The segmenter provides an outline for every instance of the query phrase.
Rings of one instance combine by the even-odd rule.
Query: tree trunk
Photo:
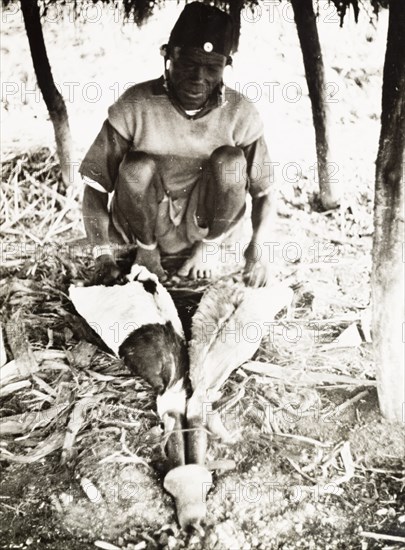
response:
[[[328,105],[326,96],[324,68],[315,15],[312,0],[291,0],[296,25],[302,51],[307,83],[312,107],[313,120],[315,131],[318,169],[318,177],[320,188],[320,195],[322,204],[325,209],[335,208],[339,204],[340,190],[337,184],[331,180],[330,175],[334,173],[333,166],[330,159],[328,127],[330,123]]]
[[[372,285],[373,319],[373,336],[377,374],[377,384],[380,407],[383,415],[390,420],[404,421],[405,388],[403,332],[404,324],[404,260],[403,256],[404,226],[405,109],[405,11],[402,0],[390,0],[389,24],[383,78],[381,128],[378,154],[376,164]]]
[[[241,28],[241,12],[243,8],[245,0],[230,0],[229,11],[230,9],[230,15],[233,21],[233,45],[232,50],[234,53],[238,51],[239,45],[240,36]]]
[[[72,182],[71,166],[70,162],[72,158],[72,143],[67,111],[64,99],[57,89],[54,82],[47,54],[41,25],[39,8],[37,0],[21,0],[21,4],[24,21],[34,67],[38,84],[44,98],[54,129],[57,151],[60,163],[63,181],[66,187]]]

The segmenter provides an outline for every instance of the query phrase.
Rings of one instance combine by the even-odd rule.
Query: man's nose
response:
[[[195,66],[193,69],[192,75],[192,79],[195,81],[203,81],[204,79],[204,67],[200,66]]]

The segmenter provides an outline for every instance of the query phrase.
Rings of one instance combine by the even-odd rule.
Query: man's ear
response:
[[[166,71],[168,70],[170,63],[170,49],[169,45],[165,44],[160,47],[160,53],[164,58],[164,66]]]
[[[226,66],[232,66],[233,62],[233,60],[231,56],[228,56],[226,62]]]

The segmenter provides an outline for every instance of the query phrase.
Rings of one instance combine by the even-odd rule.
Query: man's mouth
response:
[[[191,88],[183,89],[183,93],[188,97],[193,98],[198,98],[204,95],[204,91],[201,87],[199,88]]]

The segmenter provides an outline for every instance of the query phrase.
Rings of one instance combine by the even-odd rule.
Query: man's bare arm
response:
[[[86,185],[84,191],[83,202],[82,207],[84,223],[88,240],[95,247],[100,247],[99,250],[95,249],[96,253],[95,258],[95,270],[92,283],[97,284],[111,285],[120,278],[121,273],[112,255],[112,251],[104,250],[101,247],[109,245],[109,217],[107,205],[108,205],[108,193],[103,193]]]
[[[109,245],[109,239],[108,230],[109,224],[109,216],[107,207],[108,203],[108,193],[103,193],[94,189],[88,185],[85,185],[82,208],[84,225],[88,239],[92,245]]]
[[[252,199],[252,221],[253,233],[251,241],[245,252],[246,264],[244,270],[244,280],[247,285],[255,287],[263,286],[268,283],[270,275],[270,259],[267,254],[267,250],[264,244],[270,238],[275,226],[276,210],[276,194],[275,190],[270,190],[269,193]]]
[[[263,242],[269,239],[275,226],[276,212],[276,194],[274,190],[270,190],[268,194],[252,199],[252,223],[253,231],[252,242],[254,242],[261,246]]]

